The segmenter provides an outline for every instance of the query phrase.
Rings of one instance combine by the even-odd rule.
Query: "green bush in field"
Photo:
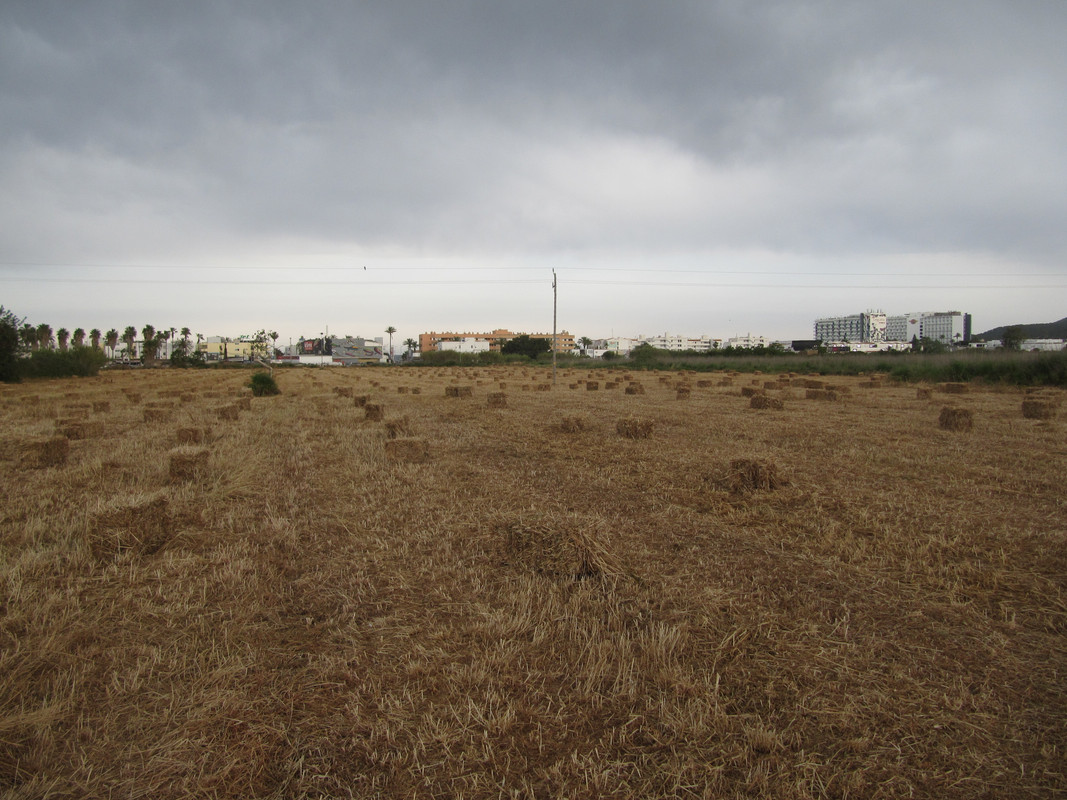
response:
[[[252,375],[249,385],[254,396],[260,397],[280,394],[280,390],[272,376],[268,373],[263,372],[259,372]]]

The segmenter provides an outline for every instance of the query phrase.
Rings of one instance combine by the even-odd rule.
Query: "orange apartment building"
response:
[[[419,346],[420,352],[432,352],[438,349],[437,345],[443,341],[460,341],[466,339],[474,339],[480,341],[489,341],[490,351],[499,351],[504,343],[522,334],[515,333],[505,329],[498,329],[491,332],[476,333],[470,332],[461,333],[455,332],[437,332],[421,333],[419,337]],[[556,333],[556,352],[568,352],[576,348],[574,336],[566,331]],[[527,335],[534,339],[547,339],[551,343],[553,335],[549,333],[532,333]]]

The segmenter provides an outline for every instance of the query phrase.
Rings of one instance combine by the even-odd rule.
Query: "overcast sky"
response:
[[[899,2],[650,2],[644,1],[486,2],[62,2],[5,0],[0,6],[0,303],[32,322],[70,328],[173,327],[233,336],[266,327],[286,339],[329,332],[374,337],[395,325],[395,344],[429,330],[552,331],[552,269],[559,282],[558,326],[580,337],[669,333],[807,338],[816,317],[867,311],[971,311],[976,332],[1004,323],[1053,321],[1067,315],[1067,7],[1065,0]]]

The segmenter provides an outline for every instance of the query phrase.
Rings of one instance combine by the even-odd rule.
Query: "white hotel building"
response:
[[[820,318],[815,321],[814,328],[815,339],[827,342],[871,343],[878,342],[910,342],[914,339],[926,338],[946,344],[963,344],[969,341],[971,333],[971,315],[957,311],[937,312],[914,312],[910,314],[889,316],[879,310],[839,317]]]

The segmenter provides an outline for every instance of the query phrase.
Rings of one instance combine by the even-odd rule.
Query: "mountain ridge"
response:
[[[1023,336],[1027,339],[1067,339],[1067,316],[1057,321],[1048,323],[1040,323],[1018,324],[1023,330]],[[1016,327],[1013,325],[1006,325],[990,329],[984,332],[971,334],[971,339],[997,340],[1001,339],[1005,330],[1009,327]]]

